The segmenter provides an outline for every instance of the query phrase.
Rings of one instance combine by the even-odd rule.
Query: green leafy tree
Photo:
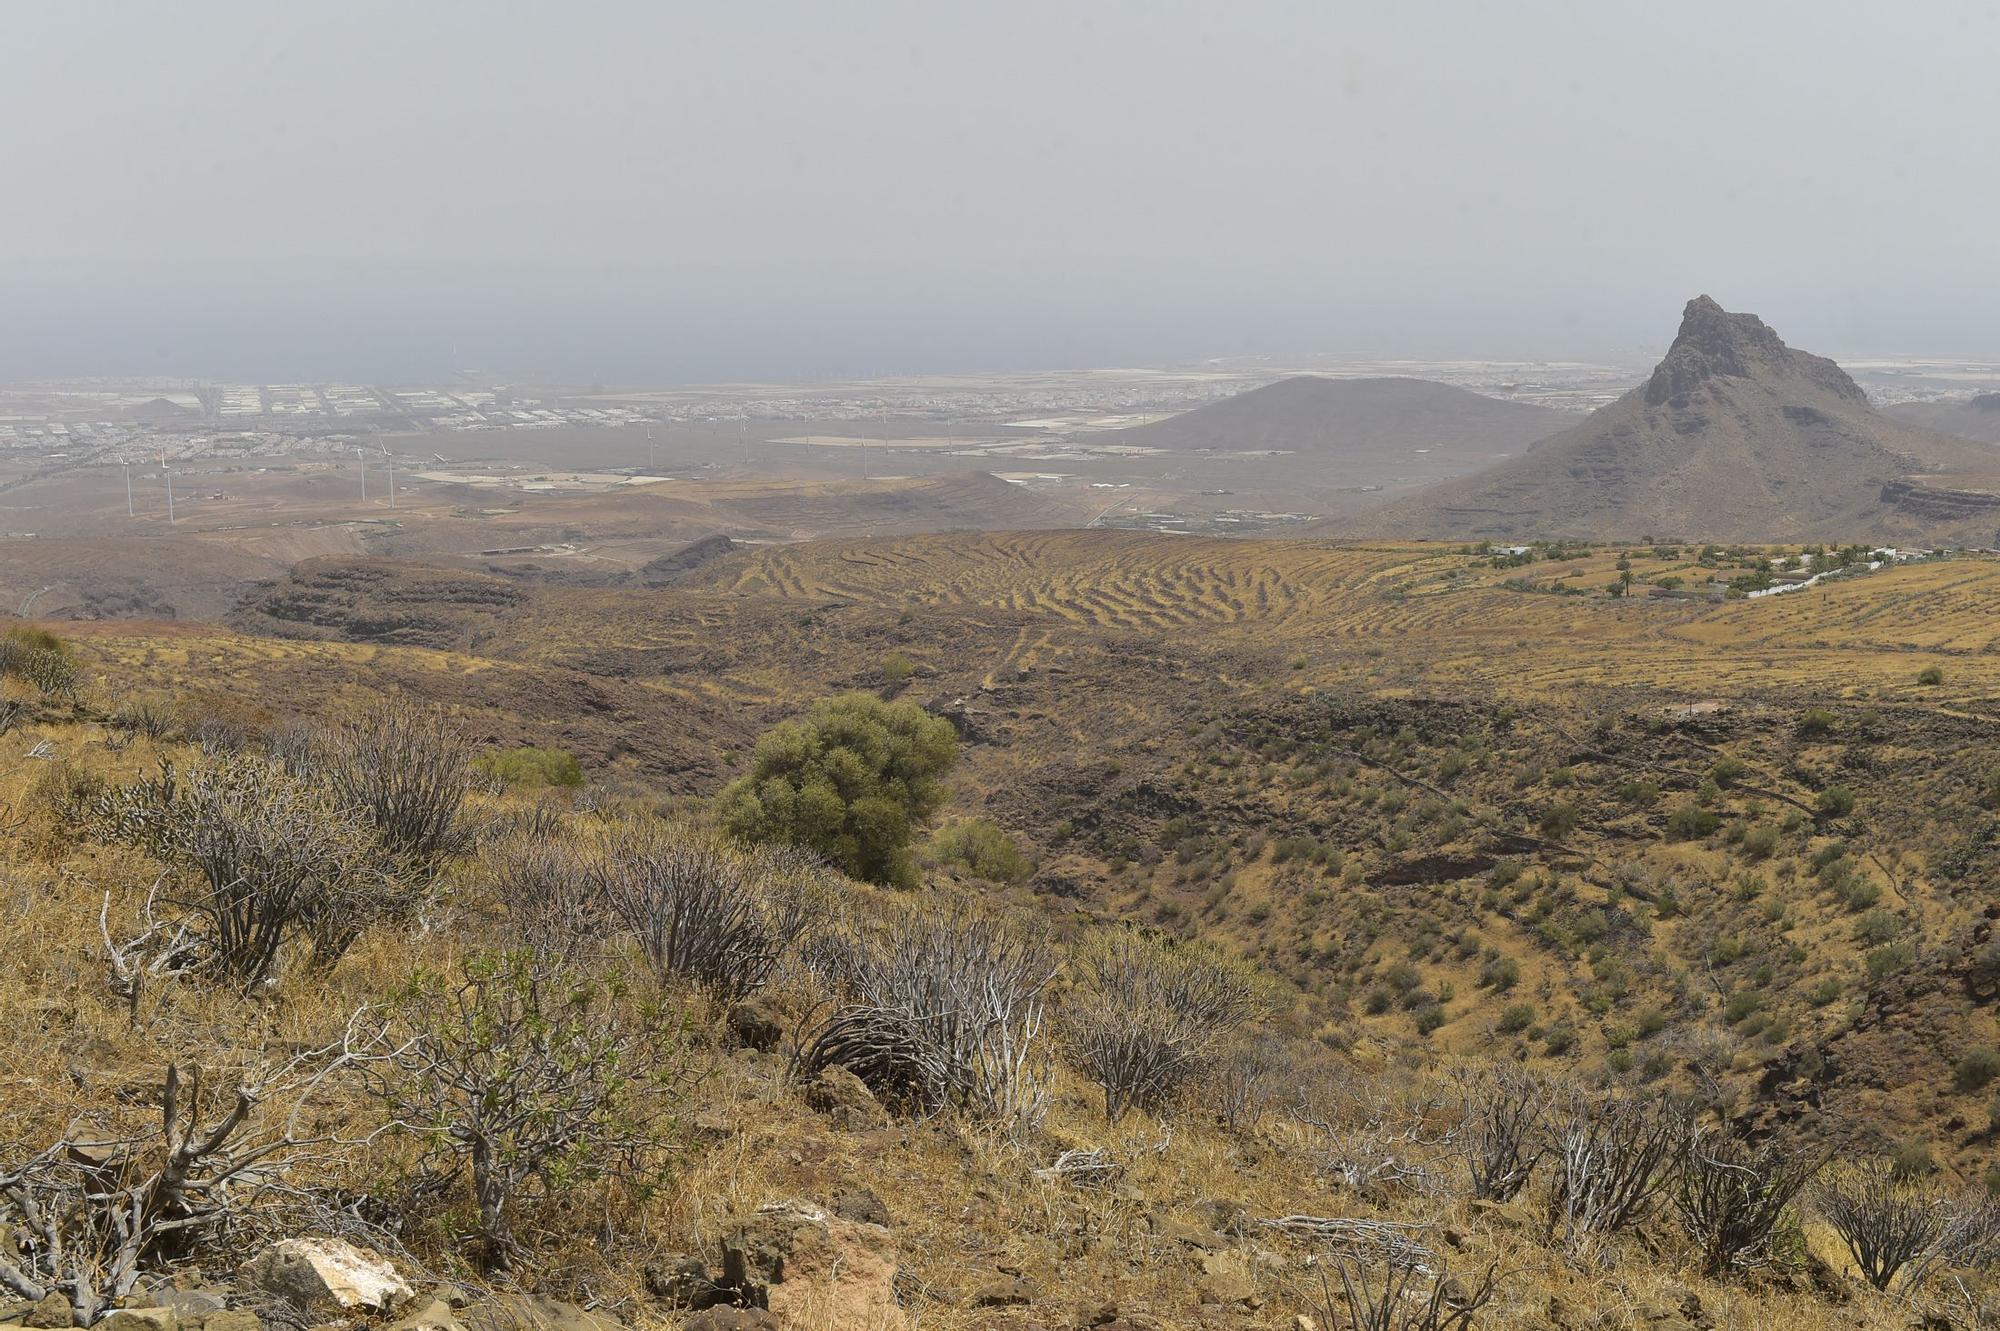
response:
[[[872,695],[853,693],[817,703],[803,720],[782,723],[764,735],[755,748],[752,771],[723,791],[720,814],[724,826],[733,836],[754,843],[792,843],[810,848],[853,877],[896,886],[914,886],[918,876],[909,849],[915,833],[945,804],[946,792],[942,779],[956,757],[956,735],[948,723],[909,703],[887,703]]]

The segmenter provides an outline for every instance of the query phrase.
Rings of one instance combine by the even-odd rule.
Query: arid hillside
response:
[[[1152,424],[1103,435],[1104,441],[1167,449],[1248,452],[1271,450],[1298,453],[1329,464],[1409,461],[1419,454],[1431,454],[1430,463],[1480,467],[1574,424],[1573,416],[1543,406],[1499,400],[1448,385],[1411,378],[1341,379],[1298,375]]]
[[[1883,414],[1923,428],[1981,442],[2000,443],[2000,393],[1988,392],[1960,400],[1896,404],[1886,407]]]
[[[0,604],[48,618],[218,620],[256,583],[283,577],[292,564],[321,555],[366,554],[583,584],[658,580],[647,566],[704,538],[785,542],[833,536],[880,536],[965,529],[1032,529],[1083,526],[1090,514],[1078,504],[977,471],[840,481],[673,480],[581,492],[469,483],[434,484],[404,493],[396,509],[357,500],[350,476],[274,468],[224,473],[198,496],[185,478],[179,517],[170,525],[164,511],[126,518],[124,492],[112,476],[25,488],[19,494],[47,526],[30,538],[6,540],[0,566]]]
[[[306,562],[242,603],[230,624],[62,623],[69,674],[25,648],[7,657],[0,765],[0,879],[20,905],[1,934],[0,1019],[18,1032],[0,1139],[39,1149],[81,1122],[138,1134],[157,1121],[169,1058],[229,1080],[266,1076],[272,1113],[313,1115],[326,1146],[282,1148],[284,1187],[172,1281],[287,1326],[254,1253],[275,1234],[337,1235],[387,1253],[418,1289],[449,1279],[441,1313],[409,1303],[359,1320],[482,1331],[517,1290],[568,1331],[630,1326],[979,1329],[1347,1326],[1342,1274],[1468,1310],[1479,1326],[1904,1327],[1913,1312],[1976,1326],[1986,1190],[2000,1179],[1991,1094],[2000,1080],[2000,950],[1992,936],[2000,778],[1987,736],[2000,712],[2000,561],[1971,555],[1897,563],[1846,550],[1558,544],[1503,556],[1432,544],[1223,540],[1110,531],[966,532],[698,550],[655,585],[572,585],[537,575],[339,555]],[[246,1000],[172,949],[200,881],[188,843],[154,835],[185,790],[306,820],[375,725],[426,717],[488,763],[436,858],[404,855],[356,928],[302,935]],[[402,1105],[415,1090],[369,1058],[437,1017],[438,976],[485,1002],[506,949],[581,961],[607,1011],[575,1030],[662,1076],[619,1168],[552,1171],[494,1216]],[[760,733],[854,691],[916,705],[956,737],[942,805],[917,845],[922,886],[898,892],[826,875],[802,898],[790,867],[714,841],[719,796],[753,766]],[[739,885],[754,921],[817,921],[738,988],[648,931],[681,917],[634,894],[652,865],[709,865],[687,881]],[[1102,1022],[1195,978],[1232,997],[1172,1092],[1112,1112]],[[1908,1281],[1877,1294],[1843,1240],[1841,1200],[1871,1183],[1961,1226]],[[899,984],[989,975],[1001,1042],[936,1082],[891,1055],[938,1013]],[[1617,1221],[1571,1207],[1591,1133],[1638,1146],[1642,1193]],[[1717,1219],[1715,1191],[1745,1171],[1770,1191],[1769,1225]],[[363,856],[359,824],[281,843]],[[519,785],[509,772],[573,766],[575,783]],[[284,1123],[257,1110],[250,1143]]]
[[[1414,538],[1518,541],[1551,538],[1734,541],[1868,540],[1904,544],[2000,544],[2000,455],[1986,447],[1883,416],[1834,362],[1791,349],[1756,316],[1728,312],[1704,295],[1687,304],[1677,337],[1647,383],[1521,457],[1392,503],[1341,530]]]
[[[601,774],[694,796],[719,785],[757,731],[824,693],[885,686],[885,661],[901,658],[910,673],[893,687],[953,719],[968,742],[961,799],[1038,854],[1040,894],[1234,943],[1314,996],[1325,1019],[1372,1038],[1409,1039],[1412,1007],[1370,1011],[1371,979],[1434,930],[1478,935],[1478,947],[1434,956],[1435,979],[1461,995],[1423,1035],[1438,1050],[1481,1048],[1507,1003],[1479,981],[1497,948],[1538,978],[1539,1013],[1567,1033],[1557,1061],[1604,1057],[1651,1008],[1729,1042],[1741,1027],[1718,1020],[1716,986],[1763,985],[1777,1036],[1730,1047],[1723,1072],[1752,1088],[1764,1070],[1902,1009],[1872,1009],[1871,948],[1906,945],[1909,965],[1950,967],[1977,920],[1987,760],[1976,737],[2000,685],[1991,625],[2000,610],[2000,563],[1956,558],[1849,572],[1783,595],[1691,597],[1692,586],[1769,582],[1777,552],[1550,547],[1525,557],[1481,557],[1438,547],[1209,540],[1111,532],[975,533],[764,547],[715,557],[666,588],[579,588],[357,561],[311,562],[243,608],[237,634],[197,631],[176,640],[107,625],[82,640],[115,661],[172,661],[208,688],[269,698],[280,712],[352,691],[355,671],[458,707],[482,737],[569,748]],[[1993,1035],[1977,1003],[1949,1011],[1918,1082],[1891,1079],[1864,1116],[1875,1132],[1925,1136],[1973,1176],[1987,1167],[1983,1136],[1953,1137],[1949,1063]],[[1786,986],[1706,970],[1714,933],[1738,927],[1745,898],[1784,921],[1754,955],[1781,945],[1811,960]],[[1653,899],[1672,882],[1677,914],[1588,945],[1552,942],[1546,921]],[[1618,1003],[1592,1011],[1587,955],[1609,949],[1630,972]],[[1821,883],[1828,862],[1870,881],[1852,912]],[[1859,1007],[1815,1007],[1808,993],[1830,979]],[[1829,816],[1819,801],[1836,786],[1856,798],[1853,810]],[[1828,1072],[1824,1096],[1859,1095],[1859,1084]],[[1897,916],[1850,934],[1871,910]]]

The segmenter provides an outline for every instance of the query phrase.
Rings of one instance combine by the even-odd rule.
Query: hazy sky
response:
[[[1147,362],[1250,353],[1648,355],[1665,343],[1683,300],[1699,291],[1762,314],[1795,344],[1826,352],[1951,351],[2000,357],[2000,3],[1546,0],[1271,3],[1098,0],[734,0],[634,3],[0,0],[0,381],[52,374],[167,372],[221,377],[422,379],[458,366],[631,382]]]

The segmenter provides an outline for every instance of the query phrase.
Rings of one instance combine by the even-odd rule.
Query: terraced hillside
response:
[[[935,840],[922,851],[933,881],[1066,938],[1115,921],[1222,946],[1265,976],[1275,1036],[1342,1098],[1351,1134],[1322,1149],[1308,1103],[1270,1102],[1256,1146],[1223,1147],[1182,1119],[1146,1141],[1102,1130],[1086,1092],[1063,1091],[1061,1150],[1115,1144],[1145,1188],[1180,1205],[1221,1188],[1264,1209],[1438,1226],[1432,1195],[1331,1179],[1373,1157],[1387,1094],[1427,1103],[1494,1058],[1577,1086],[1693,1103],[1752,1142],[1809,1141],[1849,1159],[1883,1158],[1937,1190],[2000,1187],[2000,951],[1991,883],[2000,880],[2000,559],[1967,555],[1895,563],[1859,550],[1553,544],[1503,551],[1421,544],[1214,540],[1126,531],[953,532],[696,550],[660,585],[564,585],[541,576],[347,555],[307,560],[239,605],[229,626],[118,621],[62,626],[84,675],[73,702],[13,702],[0,741],[14,882],[57,880],[97,910],[104,852],[68,850],[48,819],[92,779],[128,780],[171,735],[181,762],[286,736],[297,722],[397,697],[442,706],[482,748],[552,750],[576,758],[585,786],[518,813],[589,829],[622,812],[702,819],[768,728],[827,695],[860,689],[914,701],[951,723],[961,749],[943,822],[982,818],[1020,855],[987,880]],[[1257,1324],[1251,1310],[1197,1312],[1219,1288],[1205,1272],[1184,1286],[1159,1237],[1180,1220],[1077,1219],[1130,1235],[1106,1247],[1018,1237],[1019,1218],[1055,1204],[1040,1182],[995,1213],[977,1251],[943,1248],[906,1259],[933,1288],[962,1286],[965,1263],[1002,1263],[1067,1287],[1084,1260],[1091,1285],[1176,1311],[1173,1324]],[[863,1167],[791,1120],[767,1087],[749,1112],[706,1115],[703,1140],[729,1141],[693,1185],[745,1194],[730,1169],[802,1190]],[[899,1138],[893,1204],[924,1213],[985,1186],[961,1175],[1015,1165],[920,1134]],[[1547,1302],[1657,1301],[1658,1277],[1629,1264],[1602,1298],[1557,1267],[1511,1282],[1501,1326],[1544,1326]],[[1793,1292],[1698,1286],[1718,1306],[1814,1326],[1824,1274]],[[1477,1253],[1524,1257],[1516,1211],[1453,1211]],[[121,911],[138,911],[150,877],[119,859]],[[413,942],[376,937],[362,965],[394,971]],[[468,865],[450,909],[480,909],[486,871]],[[1252,1297],[1308,1307],[1290,1276]],[[1852,1325],[1895,1323],[1901,1309],[1868,1303]],[[34,1046],[51,1069],[64,1041],[55,1030]],[[700,1234],[704,1221],[677,1215],[662,1232]],[[1840,1262],[1821,1231],[1801,1247]],[[977,1309],[938,1324],[978,1331]]]
[[[1979,1094],[1955,1089],[1955,1062],[2000,1040],[1978,973],[1986,884],[2000,874],[1999,763],[1987,740],[2000,713],[2000,560],[1966,555],[1878,567],[1850,551],[1547,545],[1516,554],[1417,544],[1215,540],[1117,531],[1050,531],[838,540],[732,550],[655,589],[550,586],[531,579],[369,560],[311,560],[239,610],[235,632],[104,625],[79,639],[111,688],[141,688],[164,672],[193,678],[208,698],[256,699],[264,725],[351,693],[357,677],[456,707],[484,740],[560,747],[580,756],[593,784],[696,803],[742,769],[752,736],[821,695],[860,688],[907,696],[951,719],[968,746],[952,813],[993,819],[1040,865],[1016,899],[1228,941],[1294,986],[1309,1025],[1358,1058],[1391,1061],[1504,1047],[1523,1059],[1626,1082],[1714,1082],[1752,1108],[1792,1085],[1786,1113],[1822,1115],[1855,1143],[1926,1146],[1940,1167],[1974,1179],[1998,1161]],[[1853,570],[1776,596],[1692,594],[1710,586],[1756,587],[1807,556]]]

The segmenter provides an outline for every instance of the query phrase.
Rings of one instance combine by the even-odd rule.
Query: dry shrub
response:
[[[1048,1088],[1044,995],[1056,968],[1045,947],[1015,926],[961,902],[904,907],[871,927],[857,928],[816,956],[824,979],[836,995],[831,1011],[802,1038],[795,1072],[808,1079],[834,1064],[850,1070],[886,1101],[920,1115],[952,1108],[1017,1131],[1038,1125],[1045,1110]]]
[[[1157,1111],[1197,1079],[1221,1044],[1256,1013],[1258,1005],[1250,972],[1212,948],[1198,943],[1175,943],[1124,928],[1093,935],[1075,955],[1077,987],[1070,1010],[1067,1037],[1077,1063],[1104,1089],[1107,1117],[1114,1123],[1131,1107]]]
[[[1313,1306],[1319,1326],[1351,1328],[1355,1331],[1465,1331],[1498,1291],[1499,1267],[1491,1263],[1477,1280],[1469,1284],[1456,1280],[1446,1269],[1430,1269],[1424,1264],[1390,1252],[1375,1260],[1356,1253],[1339,1253],[1313,1261],[1316,1284],[1307,1290],[1307,1301]],[[1379,1263],[1379,1280],[1369,1273]],[[1335,1272],[1332,1280],[1325,1274],[1329,1266]]]
[[[1378,1196],[1390,1190],[1443,1199],[1454,1185],[1444,1161],[1454,1145],[1454,1126],[1431,1122],[1435,1102],[1421,1083],[1393,1088],[1384,1079],[1338,1067],[1324,1068],[1298,1088],[1291,1110],[1292,1119],[1309,1133],[1309,1153],[1316,1171],[1345,1190]]]
[[[1548,1230],[1552,1241],[1572,1257],[1585,1255],[1601,1240],[1632,1227],[1648,1215],[1658,1195],[1674,1182],[1691,1129],[1687,1114],[1670,1100],[1617,1093],[1601,1097],[1573,1094],[1554,1122],[1552,1152],[1554,1173],[1548,1201]]]
[[[1887,1290],[1900,1279],[1904,1291],[1916,1291],[1940,1270],[1992,1261],[2000,1255],[2000,1207],[1990,1198],[1946,1196],[1901,1173],[1890,1161],[1877,1160],[1831,1172],[1820,1181],[1812,1200],[1813,1208],[1841,1238],[1863,1278],[1877,1290]]]
[[[593,864],[583,843],[561,832],[549,834],[530,826],[489,842],[483,851],[481,868],[496,903],[504,910],[506,934],[514,941],[535,951],[572,959],[601,945],[617,928],[617,917],[593,880]]]
[[[341,806],[362,811],[386,849],[422,868],[435,869],[444,859],[468,849],[472,833],[461,817],[462,804],[471,784],[472,744],[442,710],[396,700],[369,714],[323,725],[288,737],[278,747],[283,762],[296,775],[326,786]]]
[[[1231,1133],[1243,1132],[1258,1121],[1283,1092],[1287,1076],[1297,1065],[1298,1053],[1288,1042],[1272,1035],[1257,1035],[1239,1040],[1213,1060],[1207,1082],[1219,1122]]]
[[[314,1091],[357,1056],[344,1041],[300,1055],[277,1069],[231,1081],[220,1093],[205,1090],[199,1067],[183,1079],[178,1065],[168,1064],[155,1100],[71,1123],[60,1139],[26,1158],[0,1161],[0,1224],[12,1239],[0,1257],[0,1287],[29,1300],[60,1293],[68,1302],[78,1325],[87,1325],[146,1279],[191,1262],[226,1259],[269,1234],[268,1216],[259,1203],[286,1184],[287,1170],[309,1156],[322,1164],[352,1143],[300,1133]]]
[[[587,887],[636,938],[656,976],[689,979],[726,1001],[740,998],[766,985],[785,955],[817,921],[826,889],[818,862],[808,853],[788,845],[742,851],[695,829],[634,821],[612,827],[587,858]]]
[[[1545,1119],[1556,1095],[1550,1083],[1515,1065],[1503,1064],[1461,1081],[1462,1116],[1457,1139],[1468,1170],[1473,1198],[1506,1202],[1520,1193],[1549,1149]]]
[[[137,847],[178,872],[178,880],[164,899],[197,917],[201,965],[246,991],[271,979],[286,948],[302,943],[309,967],[323,970],[337,960],[369,924],[408,911],[411,896],[381,864],[377,845],[327,793],[289,776],[275,765],[256,758],[229,758],[182,770],[164,762],[156,775],[97,795],[91,809],[97,835]]]
[[[1753,1270],[1768,1263],[1781,1222],[1826,1160],[1826,1151],[1777,1141],[1755,1146],[1732,1134],[1699,1131],[1691,1135],[1679,1169],[1674,1209],[1700,1253],[1705,1274],[1716,1277]]]

